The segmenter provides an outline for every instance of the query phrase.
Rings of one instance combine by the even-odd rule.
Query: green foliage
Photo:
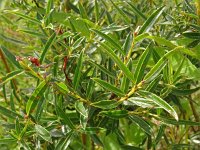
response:
[[[173,1],[167,0],[130,0],[126,1],[116,0],[68,0],[64,1],[56,0],[5,0],[0,2],[0,103],[0,149],[42,149],[55,150],[78,149],[96,150],[158,149],[199,149],[200,110],[198,101],[200,85],[200,45],[200,8],[197,2],[185,0],[177,0]]]

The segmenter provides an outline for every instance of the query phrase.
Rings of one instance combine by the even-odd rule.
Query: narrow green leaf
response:
[[[18,118],[23,119],[23,117],[17,113],[6,108],[2,106],[0,106],[0,114],[12,119],[16,119],[16,117],[20,117]]]
[[[9,12],[16,15],[31,22],[34,23],[41,25],[41,22],[38,20],[27,15],[21,14],[23,13],[16,12],[12,11],[14,12]]]
[[[90,105],[98,108],[105,109],[112,109],[117,107],[120,103],[116,102],[118,101],[112,100],[100,100],[100,101],[92,103]]]
[[[75,106],[76,109],[82,116],[87,117],[88,115],[88,110],[84,107],[83,102],[76,101]]]
[[[161,58],[160,59],[153,67],[154,68],[150,68],[152,69],[145,75],[144,79],[147,83],[148,82],[152,80],[156,78],[155,77],[159,75],[159,74],[165,66],[167,62],[167,57],[168,57],[176,52],[178,52],[176,51],[180,49],[183,47],[176,47],[176,48],[172,50],[167,53]]]
[[[33,110],[37,104],[38,100],[40,99],[42,94],[43,94],[47,87],[48,83],[47,81],[43,80],[36,88],[31,96],[28,101],[26,105],[26,111],[27,115],[29,115],[31,110]]]
[[[144,33],[145,32],[149,32],[149,31],[153,26],[161,15],[164,10],[164,7],[161,7],[158,9],[152,14],[151,15],[145,22],[142,26],[138,33],[138,35]]]
[[[97,23],[99,20],[100,13],[99,12],[99,5],[97,0],[95,0],[95,6],[94,4],[95,10],[95,19]]]
[[[20,141],[21,147],[23,147],[23,149],[28,150],[32,150],[28,144],[28,143],[23,140]]]
[[[131,48],[133,41],[133,37],[131,33],[131,31],[126,38],[124,43],[123,48],[126,53],[127,55],[128,53]]]
[[[49,14],[53,6],[53,0],[49,0],[47,1],[46,14]]]
[[[119,26],[115,25],[112,25],[112,24],[100,30],[103,32],[110,33],[116,31],[122,31],[130,27],[126,25],[122,26],[117,25]]]
[[[10,144],[17,143],[17,139],[11,138],[2,138],[4,139],[0,139],[0,143],[1,145],[4,144]]]
[[[147,36],[146,38],[152,39],[158,43],[158,44],[166,46],[170,48],[170,49],[174,49],[176,46],[177,48],[177,46],[168,40],[165,39],[161,37],[155,36]]]
[[[80,38],[76,40],[72,46],[73,48],[73,50],[79,47],[79,45],[80,47],[83,42],[84,42],[85,38],[86,37],[80,37]]]
[[[137,35],[134,39],[135,44],[136,43],[148,37],[149,37],[149,33],[143,33],[139,35]]]
[[[74,89],[77,90],[80,80],[82,67],[83,65],[83,58],[84,60],[83,55],[83,51],[82,51],[79,57],[76,69],[75,68],[75,72],[73,82]]]
[[[109,91],[110,91],[121,97],[126,95],[125,94],[125,93],[116,87],[102,80],[97,78],[93,78],[93,80],[99,84],[101,86]]]
[[[186,32],[182,33],[182,35],[188,38],[195,39],[200,39],[200,33],[198,32]]]
[[[152,131],[153,131],[150,125],[140,117],[135,115],[131,115],[130,117],[129,115],[129,119],[133,122],[137,124],[141,129],[149,135],[152,135]]]
[[[167,126],[162,124],[160,127],[157,135],[154,143],[155,143],[156,146],[157,144],[161,139],[164,133],[166,127]]]
[[[99,36],[103,38],[110,44],[115,48],[121,52],[121,54],[125,55],[125,53],[122,49],[121,46],[110,37],[102,32],[94,29],[92,29],[92,31],[99,35]]]
[[[36,31],[23,29],[21,29],[17,30],[28,34],[31,35],[41,38],[47,38],[45,37],[47,36],[42,33]]]
[[[65,83],[61,82],[55,82],[55,83],[62,92],[66,94],[70,91],[69,90]]]
[[[74,125],[65,112],[58,106],[56,106],[56,111],[57,109],[58,116],[60,116],[60,119],[61,117],[65,124],[66,124],[70,127],[68,128],[75,129],[75,126]]]
[[[43,127],[40,125],[36,124],[35,127],[36,132],[40,137],[46,141],[51,142],[51,136],[48,130],[47,130]]]
[[[106,45],[107,44],[101,43],[101,45],[106,53],[108,54],[108,57],[109,55],[112,59],[118,66],[129,79],[133,82],[135,82],[134,78],[132,74],[128,68],[126,66],[119,58],[113,51],[113,50]]]
[[[178,116],[176,112],[166,101],[154,94],[150,92],[146,91],[139,91],[139,94],[146,98],[151,100],[156,104],[165,110],[169,113],[177,120],[178,120]]]
[[[139,59],[136,67],[134,76],[135,80],[135,84],[138,84],[143,78],[145,69],[150,58],[152,50],[153,50],[151,47],[151,43],[142,54]]]
[[[195,149],[195,145],[191,144],[172,144],[171,147],[172,150],[176,150],[185,149]]]
[[[152,108],[156,106],[152,101],[145,98],[137,97],[130,97],[128,100],[123,102],[124,105],[135,106],[133,105],[139,106],[143,108]]]
[[[111,111],[102,111],[98,114],[103,115],[104,115],[109,117],[115,119],[123,118],[128,116],[128,111],[126,110],[113,110]]]
[[[118,7],[112,0],[110,0],[113,5],[115,8],[119,13],[122,17],[123,20],[124,18],[124,21],[128,24],[130,24],[130,20],[129,19],[127,15],[126,17],[126,15],[123,11],[123,10]]]
[[[21,67],[18,61],[16,61],[16,58],[8,49],[3,46],[1,46],[1,49],[5,55],[10,61],[11,62],[18,68],[21,69]]]
[[[73,137],[74,132],[73,131],[69,131],[71,132],[68,132],[66,136],[58,141],[57,146],[56,144],[55,150],[66,150],[71,142]]]
[[[35,118],[36,122],[39,122],[41,118],[44,108],[45,104],[45,100],[44,95],[39,101],[37,107],[35,115]]]
[[[131,7],[136,14],[137,14],[145,20],[147,19],[145,15],[133,5],[129,2],[127,2]]]
[[[10,96],[10,106],[12,111],[16,112],[14,100],[14,90],[12,90]]]
[[[81,3],[81,2],[78,3],[79,9],[79,11],[82,18],[87,19],[88,19],[87,13],[86,13],[85,9]]]
[[[111,72],[105,68],[98,64],[90,60],[88,62],[95,66],[95,67],[99,69],[106,74],[112,78],[115,78],[115,75]]]
[[[162,76],[163,75],[159,75],[159,76],[155,78],[152,82],[149,83],[145,90],[150,92],[155,90],[157,86],[158,85],[160,80],[161,80]]]
[[[1,85],[11,80],[17,76],[25,72],[22,70],[15,70],[17,71],[13,71],[5,75],[7,76],[0,78],[0,85]]]
[[[181,74],[181,69],[182,71],[185,60],[185,56],[181,61],[181,62],[178,68],[174,74],[173,77],[174,82],[176,82],[176,81]]]
[[[48,49],[49,49],[55,40],[56,38],[56,33],[54,32],[48,40],[45,45],[40,58],[40,63],[42,63],[44,59]]]
[[[98,136],[96,135],[98,134],[91,134],[90,136],[92,140],[93,142],[94,140],[94,143],[102,147],[104,146],[102,142]]]
[[[95,90],[95,83],[91,78],[92,77],[96,76],[96,70],[95,68],[91,77],[90,76],[89,83],[87,85],[86,95],[87,99],[91,100],[92,101],[94,100],[90,98],[93,96],[92,95]]]
[[[122,81],[120,89],[125,93],[127,93],[129,89],[130,82],[125,75],[124,75],[122,79]],[[130,71],[131,69],[132,71],[133,63],[132,59],[129,59],[127,65]]]
[[[19,122],[19,118],[17,117],[15,121],[15,130],[18,136],[20,134],[21,130],[20,123]]]
[[[177,122],[177,120],[164,117],[159,117],[159,119],[163,121],[163,122],[167,124],[177,125],[181,125],[196,126],[200,126],[200,122],[195,122],[188,120],[178,120]]]
[[[192,93],[197,92],[200,88],[200,87],[196,87],[198,88],[188,89],[172,89],[172,92],[174,95],[181,96],[191,95]]]
[[[22,47],[27,46],[29,45],[25,42],[21,40],[16,40],[18,39],[7,36],[5,34],[1,34],[0,32],[0,39],[1,39],[9,43],[16,44],[14,45],[24,46]]]

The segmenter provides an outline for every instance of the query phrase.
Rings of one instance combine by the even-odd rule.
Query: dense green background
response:
[[[95,149],[115,150],[154,149],[200,149],[200,144],[199,93],[200,69],[200,0],[195,0],[80,0],[1,0],[0,5],[0,109],[0,149],[36,149],[61,150],[70,149],[78,150],[86,149],[90,150]]]

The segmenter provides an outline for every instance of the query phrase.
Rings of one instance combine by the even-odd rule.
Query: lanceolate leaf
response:
[[[122,17],[123,20],[124,18],[124,21],[128,24],[130,24],[130,20],[129,19],[123,11],[124,10],[122,10],[111,0],[110,0],[113,5],[115,8],[119,13]]]
[[[43,80],[36,88],[31,96],[28,101],[26,105],[26,111],[27,115],[29,115],[31,110],[34,109],[38,101],[42,96],[41,94],[43,94],[47,87],[48,83],[47,81]]]
[[[155,77],[159,75],[159,74],[165,66],[167,62],[167,57],[168,57],[179,50],[179,48],[180,48],[182,47],[178,47],[174,49],[165,54],[153,67],[154,68],[150,68],[152,69],[145,75],[144,80],[148,82],[154,79],[155,79]]]
[[[164,10],[164,7],[161,7],[155,11],[145,22],[142,26],[141,29],[140,29],[138,34],[141,34],[145,32],[149,32],[152,27],[156,22],[161,15]]]
[[[46,141],[51,142],[51,136],[48,130],[47,130],[43,127],[41,125],[37,125],[36,123],[35,128],[36,132],[40,137]]]
[[[144,71],[148,62],[148,61],[150,58],[150,57],[152,50],[151,45],[149,45],[143,53],[139,59],[139,60],[136,67],[134,76],[135,80],[136,85],[137,84],[142,80],[144,73]]]
[[[167,124],[177,125],[181,125],[196,126],[200,126],[200,122],[196,122],[188,120],[178,120],[178,121],[174,119],[166,118],[167,117],[163,118],[165,117],[159,117],[159,119],[160,119]]]
[[[74,132],[73,131],[69,131],[71,132],[68,132],[66,136],[58,141],[57,146],[56,144],[55,150],[63,150],[67,149],[67,148],[71,142],[73,137]]]
[[[4,77],[0,78],[0,85],[1,85],[11,80],[17,76],[25,72],[22,70],[17,70],[9,73]]]
[[[114,86],[102,80],[97,78],[93,78],[93,80],[99,84],[99,85],[112,92],[119,96],[121,96],[121,97],[125,95],[126,94],[121,91],[121,90]]]
[[[149,135],[153,134],[152,133],[152,129],[150,125],[140,117],[135,115],[131,115],[133,116],[129,116],[129,119],[135,123],[140,127],[141,127],[142,131],[143,129],[144,131],[145,132]]]
[[[120,60],[118,56],[114,53],[112,49],[111,49],[106,45],[103,43],[101,43],[101,45],[106,53],[107,55],[108,53],[108,57],[109,55],[112,59],[118,66],[129,79],[133,82],[135,82],[134,78],[132,74],[125,64]]]
[[[18,118],[23,119],[23,117],[15,112],[8,109],[0,105],[0,114],[12,119],[16,119],[16,117],[20,117]]]
[[[107,69],[100,65],[92,61],[89,61],[89,63],[90,63],[96,67],[109,76],[113,78],[115,78],[115,75]]]
[[[83,52],[81,52],[81,53],[78,60],[77,66],[75,72],[73,81],[74,89],[76,90],[79,84],[80,79],[81,75],[81,72],[83,64]]]
[[[200,87],[196,87],[198,88],[188,89],[174,89],[173,88],[172,93],[179,96],[183,96],[190,95],[195,92],[199,90],[200,88]]]
[[[83,102],[76,101],[78,102],[75,103],[75,107],[76,109],[82,116],[87,117],[88,116],[88,112],[86,108],[84,107]]]
[[[167,40],[164,38],[156,36],[147,36],[147,38],[152,39],[159,44],[162,45],[166,46],[172,49],[174,49],[176,46],[177,48],[177,46],[168,40]]]
[[[66,95],[69,91],[69,90],[65,83],[61,82],[56,82],[55,84],[57,85],[61,92],[65,93]]]
[[[133,5],[129,2],[127,2],[131,7],[136,14],[137,14],[145,20],[147,19],[145,15]]]
[[[91,30],[103,38],[110,44],[115,48],[121,52],[121,54],[125,55],[125,53],[122,49],[120,45],[111,38],[105,34],[100,31],[93,29]]]
[[[4,144],[12,144],[17,142],[17,139],[11,138],[2,138],[4,139],[0,139],[0,143],[1,145]]]
[[[56,38],[56,33],[54,32],[48,40],[45,45],[40,58],[40,63],[42,63],[43,62],[48,49],[50,48]]]
[[[29,21],[33,23],[39,24],[40,26],[41,22],[40,21],[27,15],[21,14],[23,13],[16,12],[12,11],[14,12],[9,12],[12,13],[20,17]]]
[[[146,91],[139,91],[139,94],[146,98],[151,100],[156,104],[165,110],[169,113],[177,120],[178,120],[178,116],[176,112],[166,101],[154,94],[150,92]]]
[[[5,55],[17,68],[21,69],[21,67],[18,61],[16,61],[16,58],[6,47],[2,46],[1,45],[1,49]]]
[[[65,124],[67,124],[69,126],[69,128],[74,129],[75,129],[75,126],[74,125],[65,112],[58,106],[56,106],[57,112],[60,117],[60,119],[61,117]]]
[[[30,35],[31,35],[41,38],[46,38],[46,34],[45,36],[44,34],[37,31],[35,31],[24,29],[19,29],[19,31],[26,33]]]
[[[153,81],[149,83],[145,90],[147,91],[151,91],[150,92],[155,90],[157,86],[158,85],[160,80],[161,80],[162,76],[163,75],[159,75],[158,77],[153,80]]]
[[[166,127],[167,126],[163,124],[161,125],[155,140],[154,143],[157,144],[161,139],[164,133],[164,131]]]
[[[200,33],[198,32],[184,32],[182,35],[189,38],[194,39],[200,39]]]

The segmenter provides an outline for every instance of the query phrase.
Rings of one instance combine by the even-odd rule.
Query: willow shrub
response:
[[[148,0],[140,1],[101,0],[69,1],[50,0],[16,1],[11,2],[6,0],[1,2],[1,51],[0,110],[1,122],[0,141],[1,149],[46,149],[50,150],[81,149],[116,149],[180,149],[185,148],[194,149],[199,147],[199,112],[197,99],[198,95],[200,74],[199,65],[200,54],[199,49],[200,33],[198,10],[194,3],[187,0],[167,1],[152,1]]]

